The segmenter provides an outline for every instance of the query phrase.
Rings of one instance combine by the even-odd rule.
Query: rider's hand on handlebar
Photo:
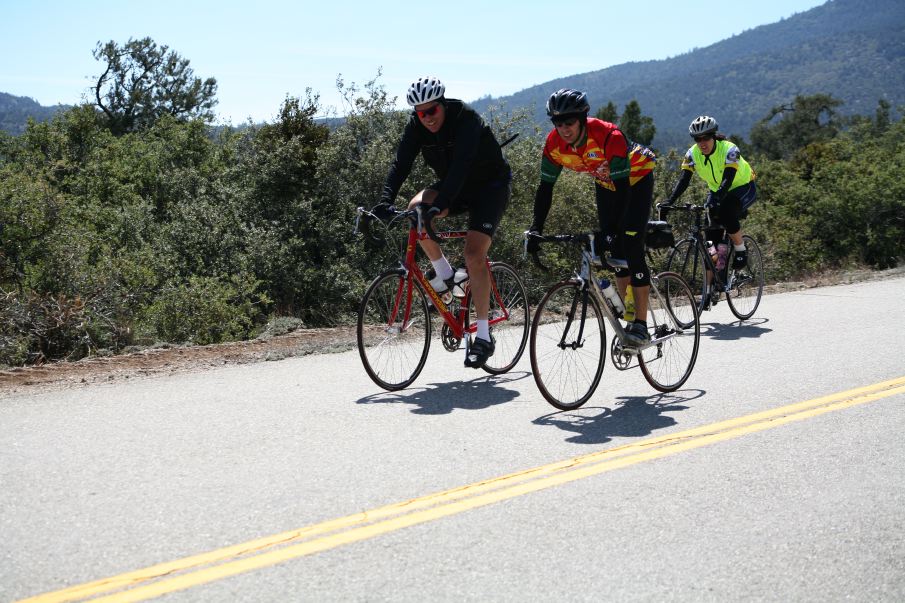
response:
[[[372,208],[371,213],[379,219],[383,221],[387,221],[393,218],[398,212],[397,208],[390,203],[384,201]]]

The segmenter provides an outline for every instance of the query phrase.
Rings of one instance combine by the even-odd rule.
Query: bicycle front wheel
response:
[[[427,302],[423,290],[399,271],[387,271],[375,279],[366,291],[359,309],[357,327],[357,338],[359,353],[366,372],[377,385],[390,391],[405,388],[415,380],[425,365],[430,345],[431,326]]]
[[[588,289],[575,280],[567,280],[556,284],[548,290],[535,311],[530,338],[530,356],[533,375],[540,392],[549,403],[558,409],[567,410],[578,408],[592,396],[598,385],[605,365],[606,337],[604,317],[597,300]]]
[[[694,239],[685,239],[677,244],[673,249],[668,259],[666,271],[678,273],[687,284],[695,296],[695,300],[699,313],[703,311],[707,303],[707,284],[706,273],[707,269],[703,253]]]
[[[700,325],[696,302],[691,290],[682,278],[674,272],[664,272],[652,277],[649,300],[648,323],[654,345],[643,350],[639,356],[639,365],[646,380],[657,390],[663,392],[674,391],[687,381],[694,367],[698,353],[700,337]]]
[[[743,241],[747,249],[747,264],[744,268],[730,271],[730,287],[727,293],[727,301],[732,312],[739,320],[745,320],[753,316],[761,300],[765,278],[761,250],[753,238],[747,235],[743,235]],[[734,248],[728,260],[731,267],[735,255]]]
[[[490,296],[489,316],[491,333],[495,346],[494,355],[490,357],[482,368],[490,374],[501,374],[509,371],[518,363],[524,351],[528,338],[530,326],[529,313],[526,290],[521,279],[512,267],[502,262],[493,262],[490,266],[492,288]],[[470,296],[468,316],[469,324],[474,324],[477,318],[472,297]]]

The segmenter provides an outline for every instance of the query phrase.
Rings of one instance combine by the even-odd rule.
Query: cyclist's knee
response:
[[[466,237],[466,242],[463,252],[466,262],[470,264],[474,262],[478,263],[483,262],[487,255],[492,241],[490,237],[483,233],[476,231],[469,231]]]
[[[420,191],[411,199],[408,205],[408,209],[412,209],[420,203],[433,204],[438,194],[437,190],[427,188]]]
[[[649,269],[646,265],[642,268],[639,268],[638,270],[631,273],[631,283],[633,288],[648,287],[651,282]]]

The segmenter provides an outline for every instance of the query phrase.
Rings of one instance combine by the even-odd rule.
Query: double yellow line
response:
[[[140,601],[266,567],[484,506],[627,466],[664,457],[700,447],[892,396],[905,393],[905,376],[895,379],[709,425],[600,451],[496,478],[386,506],[248,542],[44,594],[24,600],[30,602],[50,602],[79,601],[102,595],[92,601]]]

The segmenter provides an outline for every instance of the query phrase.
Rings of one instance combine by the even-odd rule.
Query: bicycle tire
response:
[[[652,340],[663,339],[659,343],[643,350],[639,355],[639,366],[645,378],[652,387],[662,392],[672,392],[682,386],[690,376],[695,365],[700,343],[700,322],[695,299],[691,289],[680,275],[674,272],[662,272],[652,278],[648,310],[648,323]]]
[[[402,270],[392,270],[383,273],[372,281],[363,297],[358,311],[357,330],[357,339],[359,354],[366,372],[377,385],[389,391],[404,389],[416,379],[425,365],[430,345],[431,323],[426,296],[416,282],[408,280]],[[390,319],[396,307],[403,313],[406,306],[410,307],[404,326],[398,314],[390,326]],[[409,305],[409,290],[411,295]]]
[[[534,379],[543,397],[553,406],[561,410],[571,410],[582,406],[593,394],[599,384],[605,364],[607,344],[604,315],[596,298],[580,281],[570,279],[555,284],[546,293],[535,310],[530,337],[530,358]],[[584,301],[585,310],[582,321],[582,306]]]
[[[670,254],[665,271],[678,273],[685,281],[694,294],[699,314],[707,308],[708,300],[707,282],[706,278],[707,266],[703,253],[696,240],[689,237],[676,244]]]
[[[490,266],[491,275],[497,291],[509,315],[508,319],[491,326],[491,333],[495,346],[494,353],[481,368],[491,374],[503,374],[512,369],[519,361],[525,349],[530,331],[530,321],[526,290],[523,282],[514,268],[503,262],[492,262]],[[491,292],[489,314],[491,320],[504,315],[497,296]],[[476,320],[472,296],[469,295],[469,301],[466,328]]]
[[[748,235],[743,235],[743,240],[747,250],[748,258],[746,267],[739,270],[732,270],[732,286],[727,293],[727,300],[731,311],[738,319],[743,320],[749,319],[756,311],[761,300],[765,279],[762,254],[759,246],[753,238]],[[734,247],[728,259],[730,267],[734,260],[735,252]]]

